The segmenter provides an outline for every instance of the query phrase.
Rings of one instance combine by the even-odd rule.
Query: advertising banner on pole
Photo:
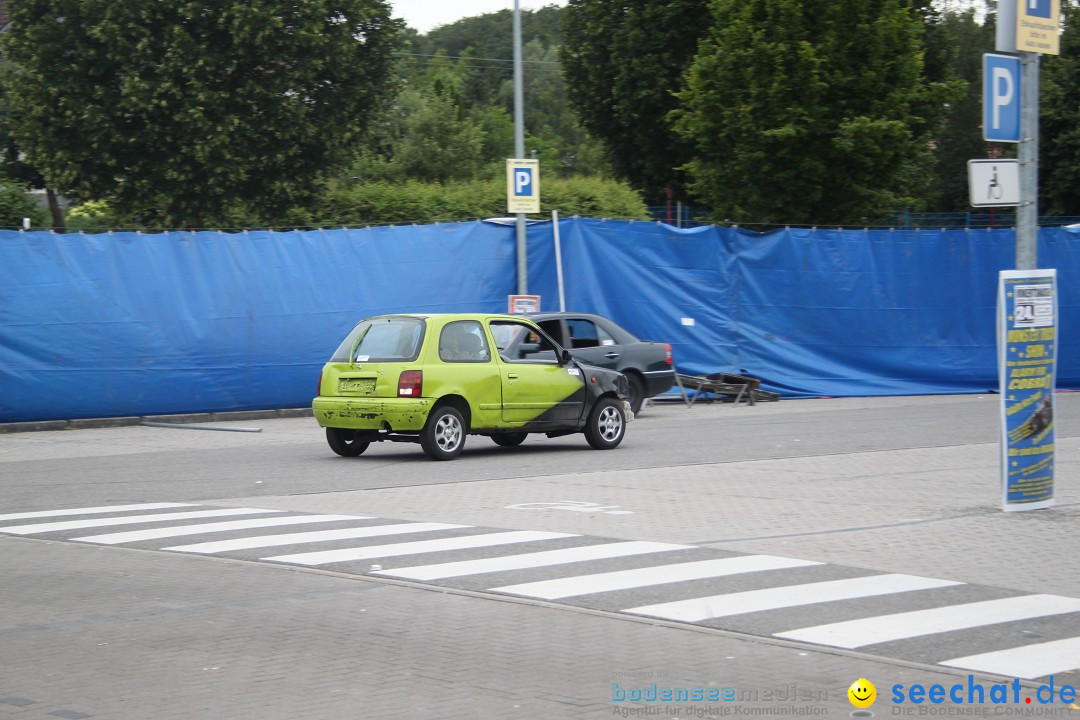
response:
[[[1001,400],[1001,476],[1003,509],[1007,511],[1028,510],[1050,507],[1054,501],[1054,416],[1053,399],[1057,350],[1058,312],[1056,270],[1000,270],[998,294],[998,328],[999,380]]]

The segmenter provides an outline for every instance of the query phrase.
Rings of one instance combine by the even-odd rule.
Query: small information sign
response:
[[[540,311],[541,295],[508,295],[508,314],[522,314],[535,313]]]

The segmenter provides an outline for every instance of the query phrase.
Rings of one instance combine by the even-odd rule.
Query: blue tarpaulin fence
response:
[[[56,235],[48,232],[0,232],[0,422],[305,406],[314,394],[319,368],[354,323],[362,317],[387,312],[503,312],[516,287],[513,227],[471,221],[439,225],[286,232]],[[987,392],[997,387],[995,313],[997,272],[1014,267],[1015,237],[1013,229],[897,230],[785,229],[763,234],[719,226],[680,230],[663,224],[571,218],[560,221],[567,308],[604,314],[645,339],[670,341],[679,370],[691,374],[734,372],[761,377],[765,387],[791,397]],[[1080,357],[1076,351],[1080,298],[1079,229],[1042,227],[1039,238],[1040,267],[1057,267],[1061,292],[1058,388],[1080,388]],[[529,292],[543,295],[543,310],[558,309],[552,223],[529,226]]]

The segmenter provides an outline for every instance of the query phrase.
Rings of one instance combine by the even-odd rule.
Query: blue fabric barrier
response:
[[[314,395],[319,367],[360,318],[386,312],[503,312],[516,287],[514,227],[475,221],[437,225],[289,232],[57,235],[45,232],[0,232],[0,418],[2,422],[305,406]],[[568,309],[604,314],[643,338],[670,342],[680,371],[692,374],[735,372],[763,377],[766,387],[792,397],[986,392],[996,387],[995,310],[997,271],[1014,267],[1014,230],[787,230],[761,234],[720,226],[681,230],[662,224],[570,218],[559,221]],[[1040,266],[1058,268],[1061,291],[1058,388],[1080,388],[1077,330],[1080,283],[1076,228],[1042,228],[1039,249]],[[552,223],[529,226],[529,291],[543,296],[543,310],[558,309]]]

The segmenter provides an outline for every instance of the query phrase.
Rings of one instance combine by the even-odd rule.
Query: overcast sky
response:
[[[389,0],[394,16],[404,19],[408,25],[423,34],[437,26],[451,23],[462,18],[494,12],[505,9],[513,9],[514,4],[513,0]],[[520,8],[524,10],[534,10],[547,5],[565,5],[567,0],[519,0]]]

